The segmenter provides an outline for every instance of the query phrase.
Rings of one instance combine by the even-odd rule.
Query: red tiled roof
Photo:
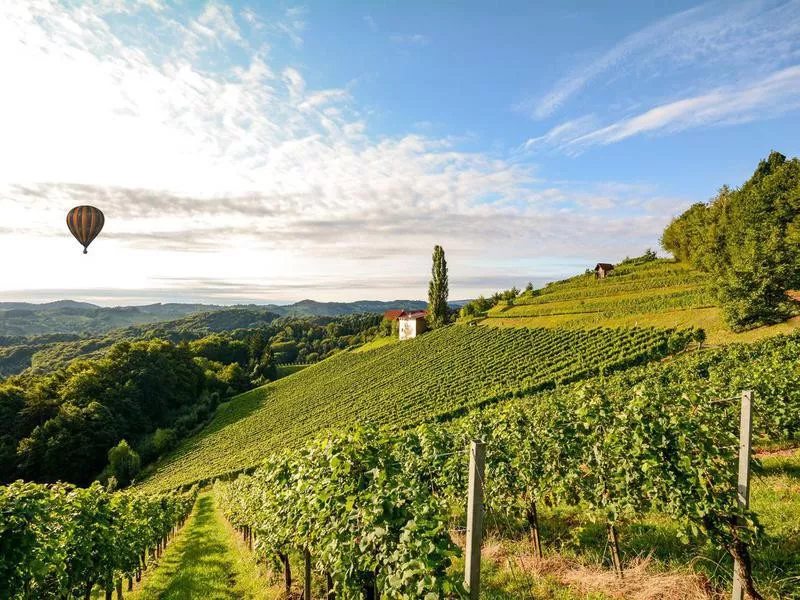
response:
[[[404,315],[405,315],[405,311],[401,309],[391,309],[385,311],[383,315],[385,319],[391,320],[395,320]]]

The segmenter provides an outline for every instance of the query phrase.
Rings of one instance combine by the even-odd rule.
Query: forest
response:
[[[193,316],[171,323],[124,330],[93,344],[103,350],[89,358],[68,356],[64,361],[54,352],[52,369],[40,363],[37,368],[0,380],[0,481],[8,482],[18,478],[41,482],[66,481],[83,485],[98,477],[104,480],[113,474],[122,485],[129,482],[136,472],[204,425],[214,414],[218,405],[234,395],[277,378],[277,366],[286,363],[311,363],[367,342],[379,334],[381,317],[374,314],[305,318],[276,318],[270,313],[270,322],[256,327],[209,332],[210,328],[242,324],[243,315],[236,309]],[[57,350],[71,349],[71,344],[86,348],[86,341],[56,343]]]

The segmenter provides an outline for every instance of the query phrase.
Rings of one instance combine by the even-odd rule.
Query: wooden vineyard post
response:
[[[739,505],[746,508],[749,504],[750,468],[751,440],[752,436],[751,418],[752,406],[752,391],[747,390],[742,392],[741,398],[738,479],[737,488]],[[744,594],[742,582],[740,577],[738,560],[734,561],[733,575],[732,600],[743,600]]]
[[[617,533],[615,525],[612,523],[608,523],[607,527],[608,541],[615,573],[621,580],[624,577]]]
[[[485,459],[485,442],[473,439],[470,450],[468,500],[465,563],[465,576],[464,583],[468,587],[470,600],[478,600],[480,593],[480,566],[484,513],[483,499],[484,491]]]
[[[311,556],[308,549],[305,549],[304,554],[304,585],[303,600],[311,600],[311,594],[312,580],[311,582],[312,574]]]

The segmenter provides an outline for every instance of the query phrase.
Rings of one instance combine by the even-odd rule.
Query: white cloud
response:
[[[307,11],[304,7],[295,7],[285,10],[284,18],[271,22],[270,27],[275,31],[284,34],[291,40],[296,47],[303,46],[303,41],[302,34],[305,29],[306,23],[305,19]]]
[[[698,70],[702,72],[704,82],[715,81],[720,77],[762,76],[771,69],[785,66],[800,59],[800,2],[796,0],[779,3],[756,0],[747,2],[729,2],[713,1],[663,18],[631,34],[589,62],[572,70],[554,84],[552,89],[541,97],[528,99],[515,107],[537,119],[548,118],[592,83],[618,82],[630,77],[663,77],[671,73]]]
[[[548,186],[535,178],[532,167],[480,152],[462,150],[458,138],[405,134],[376,137],[351,95],[345,89],[312,89],[296,67],[272,63],[267,45],[253,50],[225,4],[210,2],[195,21],[210,31],[201,33],[173,8],[144,9],[157,28],[175,36],[168,48],[163,38],[145,36],[133,12],[128,31],[106,21],[107,8],[67,7],[55,1],[29,2],[0,3],[0,56],[14,56],[14,61],[0,61],[0,80],[9,92],[0,95],[0,209],[7,231],[0,231],[0,254],[26,257],[5,265],[0,291],[88,289],[160,290],[158,280],[175,277],[268,283],[269,299],[285,284],[284,300],[303,296],[297,285],[320,290],[319,282],[360,278],[367,281],[395,280],[376,289],[376,297],[424,296],[424,289],[402,287],[409,273],[427,273],[430,246],[443,243],[453,264],[453,294],[462,295],[488,291],[459,284],[497,273],[479,265],[495,255],[507,260],[519,256],[573,254],[576,235],[586,242],[580,253],[624,256],[634,246],[651,244],[663,222],[639,209],[607,214],[630,198],[628,192]],[[106,227],[86,258],[65,232],[63,216],[72,205],[91,202],[106,210]],[[200,39],[236,42],[245,60],[235,60],[217,43],[211,57]],[[305,12],[289,10],[282,18],[295,35],[304,28]],[[269,22],[262,34],[284,36],[288,31]],[[364,292],[339,288],[339,299]],[[592,237],[601,223],[605,236]]]
[[[316,92],[306,97],[306,99],[298,105],[298,109],[302,111],[306,111],[321,107],[330,103],[346,100],[350,98],[350,94],[345,89],[330,89]]]
[[[595,117],[586,117],[567,122],[552,129],[544,135],[528,140],[523,146],[526,150],[541,145],[551,145],[567,152],[579,152],[589,146],[614,143],[637,135],[661,132],[676,132],[693,128],[742,123],[776,117],[800,109],[800,65],[780,70],[755,82],[715,89],[708,93],[663,104],[636,115],[602,127],[587,128],[587,124],[596,123]]]
[[[597,126],[597,118],[591,114],[562,123],[554,127],[544,134],[527,140],[522,145],[521,150],[526,151],[534,150],[540,147],[550,147],[554,146],[558,147],[590,131]]]

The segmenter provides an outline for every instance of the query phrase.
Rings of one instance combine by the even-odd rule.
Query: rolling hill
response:
[[[418,300],[323,302],[304,300],[288,305],[267,304],[263,305],[250,304],[230,306],[171,303],[136,306],[101,307],[90,303],[62,300],[43,304],[19,302],[0,302],[0,345],[7,346],[22,344],[27,336],[37,336],[49,334],[78,334],[82,336],[95,335],[123,327],[175,320],[193,314],[226,310],[251,310],[268,311],[279,316],[326,316],[331,317],[370,312],[381,313],[388,309],[399,308],[410,310],[425,309],[426,303]],[[452,302],[453,307],[464,303]]]
[[[687,337],[664,330],[635,328],[565,331],[542,329],[493,329],[457,325],[439,329],[416,339],[359,353],[343,353],[270,384],[238,396],[218,409],[216,416],[207,427],[157,464],[143,486],[149,489],[166,489],[256,466],[267,453],[283,448],[302,445],[323,429],[369,423],[401,427],[455,415],[496,400],[533,393],[563,383],[660,358],[677,345],[684,345]]]
[[[511,305],[501,302],[490,310],[481,324],[498,327],[538,327],[572,329],[583,329],[599,326],[618,327],[629,326],[675,328],[694,327],[703,328],[711,345],[741,341],[748,342],[780,333],[788,333],[800,326],[800,319],[793,319],[777,325],[759,328],[740,333],[733,333],[726,327],[709,277],[685,264],[669,259],[645,260],[635,259],[619,264],[607,279],[598,279],[592,271],[564,280],[552,283],[541,289],[523,293]]]
[[[195,304],[160,304],[137,307],[102,308],[91,304],[63,301],[44,304],[16,303],[0,303],[0,378],[20,373],[29,368],[40,373],[54,370],[79,357],[87,358],[100,356],[119,340],[158,337],[177,342],[216,332],[261,327],[280,317],[295,318],[333,318],[368,313],[381,313],[389,308],[419,309],[427,306],[424,302],[407,300],[389,301],[359,301],[346,303],[320,302],[306,300],[287,306],[240,305],[231,307]]]
[[[489,311],[480,328],[463,324],[434,331],[409,342],[369,345],[360,351],[341,354],[281,380],[236,397],[221,407],[208,427],[153,467],[143,485],[155,489],[168,488],[252,467],[274,449],[300,445],[323,429],[367,423],[403,427],[426,421],[448,418],[493,401],[536,392],[556,385],[659,358],[684,347],[693,328],[708,328],[711,343],[755,339],[795,329],[794,321],[741,334],[732,334],[724,328],[707,276],[673,260],[632,260],[617,265],[613,275],[601,281],[588,272],[521,295],[512,303],[502,302]]]

